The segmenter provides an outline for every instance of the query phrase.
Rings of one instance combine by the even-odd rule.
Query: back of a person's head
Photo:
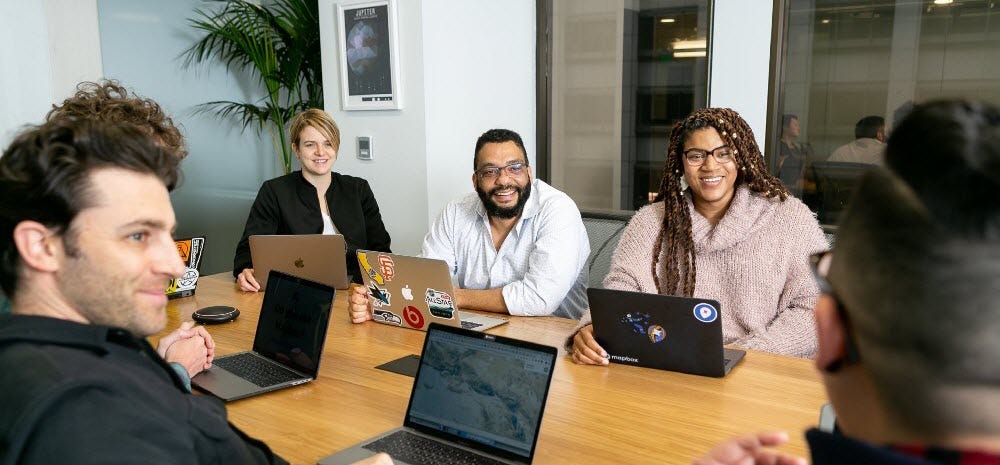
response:
[[[66,99],[59,105],[54,105],[46,116],[46,122],[58,119],[89,120],[120,124],[124,123],[131,124],[150,135],[169,152],[180,158],[184,158],[187,154],[183,137],[179,129],[156,101],[134,94],[115,80],[103,80],[99,82],[81,82],[73,96]]]
[[[949,101],[918,105],[892,134],[887,147],[888,170],[876,170],[865,175],[840,226],[829,277],[835,293],[844,305],[857,342],[861,362],[871,374],[881,398],[898,425],[929,438],[951,435],[1000,435],[1000,297],[1000,233],[1000,111],[990,104]]]
[[[879,116],[866,116],[858,121],[855,126],[855,139],[866,138],[877,138],[879,132],[884,131],[885,123],[885,119]]]
[[[158,143],[145,131],[131,124],[120,124],[84,119],[57,118],[40,126],[29,128],[17,136],[0,157],[0,268],[0,287],[8,297],[13,298],[18,287],[20,256],[12,237],[15,227],[23,221],[33,221],[43,224],[56,234],[66,234],[78,212],[92,205],[93,199],[89,175],[97,169],[116,168],[156,176],[169,188],[177,183],[180,175],[179,164],[181,159]]]

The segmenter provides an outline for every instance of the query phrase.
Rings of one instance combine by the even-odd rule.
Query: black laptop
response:
[[[387,452],[396,464],[427,465],[450,464],[529,464],[533,459],[557,353],[556,348],[431,322],[428,329],[417,374],[415,378],[403,426],[320,460],[319,465],[331,465],[352,463],[380,452]]]
[[[670,296],[605,289],[589,288],[588,293],[595,338],[609,355],[609,359],[613,362],[713,377],[724,377],[745,355],[745,351],[723,348],[720,304],[713,300]]]
[[[277,271],[270,270],[253,344],[252,350],[214,358],[213,367],[196,375],[191,381],[194,386],[226,401],[235,400],[308,382],[317,377],[335,292],[333,287]]]

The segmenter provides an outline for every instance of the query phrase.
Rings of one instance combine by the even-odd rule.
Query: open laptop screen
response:
[[[317,373],[335,291],[332,287],[272,270],[269,275],[252,350],[296,370],[315,377]]]
[[[529,461],[532,456],[552,375],[556,352],[554,348],[434,324],[428,332],[407,415],[406,425],[445,434],[452,439],[504,456]]]

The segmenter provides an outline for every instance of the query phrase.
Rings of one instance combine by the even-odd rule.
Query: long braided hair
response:
[[[714,128],[725,143],[733,150],[734,160],[738,168],[735,186],[746,185],[750,191],[758,193],[767,198],[779,198],[782,202],[790,195],[785,186],[774,176],[768,172],[751,128],[736,111],[726,108],[706,108],[697,110],[673,127],[670,135],[663,175],[655,202],[664,201],[664,217],[654,249],[651,270],[658,293],[691,297],[694,291],[696,274],[691,216],[681,182],[684,175],[683,152],[684,142],[691,133],[701,129]],[[661,254],[665,249],[665,260],[663,264],[665,282],[660,281],[658,270]]]

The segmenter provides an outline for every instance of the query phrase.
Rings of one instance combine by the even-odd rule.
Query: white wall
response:
[[[711,72],[709,107],[729,107],[740,113],[753,129],[758,144],[763,150],[767,120],[767,99],[770,59],[773,2],[769,0],[716,0],[713,6],[714,23],[712,29]]]
[[[78,81],[98,79],[102,74],[96,0],[66,0],[24,1],[4,0],[0,4],[0,110],[0,146],[5,147],[16,133],[27,124],[38,124],[53,104],[71,95]]]
[[[472,154],[476,138],[488,128],[505,127],[518,131],[524,139],[530,162],[535,162],[534,1],[505,2],[444,0],[397,1],[397,10],[403,104],[402,110],[366,111],[341,111],[335,13],[337,0],[319,0],[323,46],[323,69],[326,109],[339,124],[342,135],[341,149],[335,169],[340,172],[365,178],[372,186],[393,241],[393,250],[401,253],[416,254],[431,222],[448,201],[471,192]],[[374,161],[363,161],[356,159],[356,137],[361,135],[373,137]]]
[[[491,128],[506,128],[518,132],[523,139],[530,164],[534,166],[536,161],[535,42],[535,2],[531,0],[504,1],[500,2],[484,0],[424,0],[423,5],[424,54],[428,220],[429,225],[449,201],[463,194],[473,192],[472,175],[475,142],[482,133]]]

